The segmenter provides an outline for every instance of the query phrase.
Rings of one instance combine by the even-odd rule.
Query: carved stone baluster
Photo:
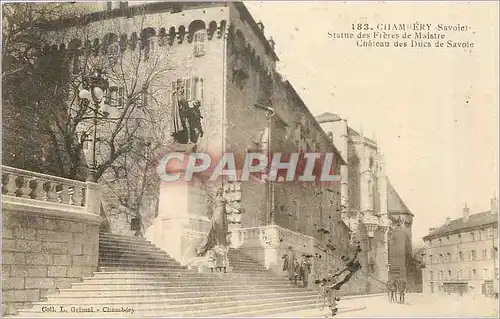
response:
[[[61,189],[60,198],[62,203],[72,205],[70,197],[70,188],[72,188],[73,187],[65,184],[63,184],[61,185]]]
[[[86,191],[87,193],[86,187],[82,187],[84,188],[81,188],[81,197],[80,206],[85,207],[86,205]]]
[[[69,197],[68,203],[69,205],[73,205],[75,204],[74,200],[75,188],[74,186],[68,186],[67,190],[68,194],[68,199]]]
[[[55,192],[55,185],[54,183],[50,181],[46,181],[43,185],[43,189],[45,193],[43,198],[45,201],[56,202],[57,202],[57,195]]]
[[[23,176],[19,176],[16,180],[16,184],[18,188],[16,191],[16,196],[19,197],[26,198],[30,198],[31,189],[29,184],[31,180],[29,177]]]
[[[2,172],[2,194],[7,195],[15,196],[15,193],[17,189],[16,182],[16,176],[10,173],[8,173],[4,172],[3,174]]]
[[[56,202],[61,203],[65,203],[64,200],[64,189],[63,184],[57,183],[55,186],[55,191],[57,195],[56,196]]]
[[[30,180],[29,185],[31,192],[29,193],[29,197],[32,199],[38,200],[42,199],[44,195],[43,186],[43,181],[37,178]]]
[[[78,206],[82,206],[82,198],[83,200],[82,193],[82,187],[78,186],[73,186],[72,205]]]

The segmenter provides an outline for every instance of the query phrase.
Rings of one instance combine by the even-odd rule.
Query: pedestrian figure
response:
[[[386,284],[386,286],[388,293],[388,297],[390,301],[391,302],[396,301],[397,287],[397,279],[393,278],[389,280],[388,280]]]
[[[228,263],[227,258],[227,250],[224,246],[219,245],[214,248],[214,249],[216,253],[216,268],[218,272],[222,272],[226,273],[227,271],[227,267]]]
[[[287,254],[282,257],[284,259],[283,270],[283,271],[287,271],[289,280],[294,282],[295,278],[295,274],[296,258],[291,245],[290,247],[289,245]]]
[[[311,272],[311,263],[308,257],[304,254],[302,254],[302,255],[299,266],[299,277],[302,281],[303,285],[304,288],[308,287],[308,279],[309,275]]]
[[[399,298],[398,302],[400,303],[404,303],[405,301],[405,295],[407,288],[407,284],[406,280],[402,277],[399,277],[397,281],[397,289],[399,294]]]
[[[207,266],[211,269],[211,273],[213,273],[216,266],[216,254],[213,249],[212,249],[207,252]]]

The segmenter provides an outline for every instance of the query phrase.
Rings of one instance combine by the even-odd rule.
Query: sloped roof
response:
[[[479,213],[470,215],[466,222],[463,217],[456,219],[452,220],[447,224],[445,224],[431,232],[423,238],[428,239],[441,236],[447,234],[457,232],[461,230],[475,228],[494,223],[498,223],[498,214],[491,213],[490,211],[487,211]]]
[[[325,112],[315,117],[317,122],[320,124],[322,123],[331,122],[336,122],[341,120],[340,116],[339,115],[327,112]]]
[[[356,131],[350,127],[348,127],[348,135],[351,136],[360,136],[360,134]]]
[[[388,203],[387,204],[388,212],[391,213],[404,213],[409,214],[413,216],[413,215],[392,185],[388,179],[387,186],[387,199]]]

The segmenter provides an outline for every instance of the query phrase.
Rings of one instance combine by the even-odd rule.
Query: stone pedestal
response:
[[[160,186],[158,216],[154,219],[152,224],[146,231],[146,238],[156,245],[178,261],[183,265],[188,265],[196,259],[196,248],[200,242],[204,239],[210,228],[210,221],[207,216],[207,203],[203,187],[195,181],[186,182],[182,181],[174,182],[162,182]]]

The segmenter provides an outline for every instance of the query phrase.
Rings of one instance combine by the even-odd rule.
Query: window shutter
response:
[[[148,96],[149,92],[148,91],[148,87],[145,85],[144,84],[142,91],[142,107],[147,107],[148,105]]]
[[[172,81],[171,84],[171,101],[170,105],[171,117],[172,121],[171,122],[171,132],[173,132],[175,128],[173,122],[174,117],[175,119],[176,113],[175,115],[176,109],[176,104],[175,106],[177,96],[175,95],[174,94],[178,87],[179,79],[176,81]]]
[[[196,77],[190,79],[191,94],[191,98],[189,99],[196,100],[197,98],[197,88],[198,78]]]
[[[203,78],[199,78],[199,95],[198,99],[201,101],[203,101],[204,95],[204,80]]]
[[[117,108],[122,109],[124,106],[124,91],[123,87],[119,87],[118,90],[118,99]]]
[[[111,95],[112,87],[110,87],[106,90],[105,94],[106,92],[105,98],[105,102],[103,102],[107,105],[112,106],[111,97]]]
[[[185,96],[186,100],[188,100],[192,99],[192,89],[191,85],[192,81],[191,78],[186,78],[184,83],[185,91]]]

